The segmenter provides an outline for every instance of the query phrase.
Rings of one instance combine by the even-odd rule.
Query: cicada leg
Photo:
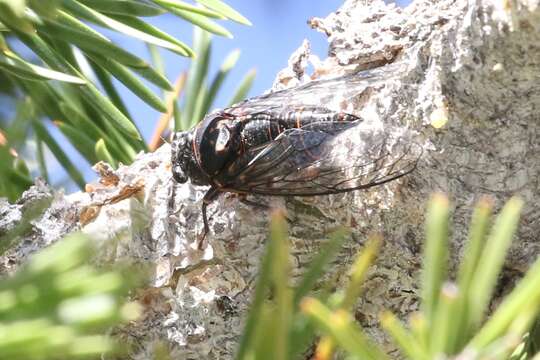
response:
[[[238,200],[242,203],[259,209],[264,210],[270,210],[271,206],[265,203],[257,202],[247,199],[247,194],[237,194],[238,196]]]
[[[209,231],[209,227],[207,213],[207,206],[215,200],[219,196],[220,192],[217,188],[212,188],[207,191],[202,200],[203,202],[202,207],[203,225],[204,223],[203,233],[199,235],[198,240],[198,250],[202,250],[204,242],[206,236]]]
[[[266,211],[271,211],[271,210],[276,208],[275,203],[271,202],[270,203],[270,204],[258,202],[256,202],[252,200],[247,199],[247,194],[237,194],[239,201],[244,204],[259,209]],[[288,223],[292,224],[294,223],[294,219],[289,216],[287,211],[284,211],[285,215],[285,219],[289,222]],[[285,210],[285,207],[281,209]],[[277,207],[280,208],[282,207]]]

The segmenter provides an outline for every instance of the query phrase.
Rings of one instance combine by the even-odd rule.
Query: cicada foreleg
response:
[[[199,235],[198,244],[198,249],[200,250],[203,248],[204,240],[209,231],[209,226],[207,214],[207,206],[213,202],[219,196],[220,192],[217,188],[211,187],[205,194],[202,200],[203,202],[202,206],[202,210],[203,222],[204,226],[202,234]]]

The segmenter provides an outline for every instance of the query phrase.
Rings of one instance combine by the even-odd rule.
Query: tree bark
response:
[[[362,107],[353,109],[373,124],[405,130],[425,150],[415,172],[404,178],[364,191],[324,197],[275,199],[288,210],[294,277],[298,276],[337,225],[351,226],[353,233],[330,270],[340,283],[346,280],[346,269],[371,232],[383,233],[384,246],[365,284],[365,291],[358,303],[356,317],[367,332],[394,354],[378,324],[378,314],[385,308],[404,316],[417,309],[425,203],[433,191],[447,192],[453,204],[452,229],[453,265],[459,257],[473,205],[481,196],[490,195],[498,208],[512,195],[519,195],[527,203],[506,266],[510,278],[520,275],[538,255],[540,227],[540,125],[538,112],[540,108],[540,11],[536,0],[467,0],[416,1],[404,9],[378,1],[347,0],[341,8],[324,19],[312,19],[309,24],[329,37],[329,56],[321,62],[310,54],[307,42],[291,57],[289,67],[278,74],[274,89],[288,88],[317,78],[332,77],[391,63],[399,63],[397,74],[383,86],[373,87],[362,99]],[[52,199],[52,205],[32,225],[17,246],[0,259],[4,272],[11,272],[30,253],[77,229],[90,234],[103,244],[99,260],[107,263],[126,259],[153,268],[151,283],[137,295],[145,306],[144,318],[117,331],[117,335],[135,346],[132,359],[148,358],[157,345],[165,343],[171,350],[173,358],[231,358],[239,339],[267,233],[267,211],[240,203],[236,197],[222,196],[209,209],[211,231],[204,251],[197,251],[197,235],[203,227],[199,203],[206,188],[175,184],[171,178],[170,148],[167,144],[151,154],[141,154],[133,164],[113,171],[100,164],[100,182],[90,186],[85,193],[48,195],[50,188],[36,187],[16,205],[0,204],[0,233],[10,233],[22,220],[25,208],[44,196]],[[308,65],[313,65],[314,72],[307,74]],[[351,131],[351,139],[359,134]]]

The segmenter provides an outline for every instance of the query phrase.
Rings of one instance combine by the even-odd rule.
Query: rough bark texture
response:
[[[278,75],[274,89],[289,87],[308,81],[312,77],[328,77],[398,61],[402,63],[399,74],[384,86],[371,89],[357,113],[375,123],[406,129],[425,150],[414,174],[384,186],[337,196],[277,199],[288,210],[293,253],[291,259],[297,275],[327,239],[328,232],[337,225],[351,225],[353,233],[331,270],[342,275],[369,233],[380,232],[385,236],[384,248],[367,281],[365,294],[359,302],[357,317],[368,333],[384,343],[385,337],[378,327],[378,315],[383,308],[405,316],[418,307],[417,291],[423,233],[424,205],[431,192],[440,191],[448,193],[453,203],[453,247],[456,258],[465,237],[472,205],[482,195],[490,195],[499,207],[512,195],[519,194],[526,202],[519,231],[507,263],[507,268],[522,271],[538,256],[540,225],[540,144],[539,140],[540,80],[540,12],[537,1],[442,0],[437,2],[417,1],[403,9],[377,1],[348,0],[341,8],[324,19],[312,19],[309,24],[329,37],[329,57],[322,62],[310,55],[308,44],[304,44],[291,58],[289,67]],[[102,262],[126,259],[151,266],[154,270],[152,283],[138,295],[146,306],[145,318],[119,331],[118,335],[136,346],[132,359],[148,358],[156,344],[165,341],[172,350],[173,358],[204,359],[231,358],[238,340],[267,232],[267,212],[240,203],[236,197],[223,196],[210,208],[211,230],[204,252],[196,251],[196,235],[201,230],[200,201],[205,189],[172,184],[170,168],[170,148],[166,145],[151,154],[141,154],[134,164],[112,173],[101,165],[101,183],[90,187],[88,192],[64,195],[39,187],[17,205],[0,204],[0,233],[10,231],[19,223],[25,208],[45,197],[54,201],[44,215],[34,222],[18,246],[0,260],[4,272],[10,272],[30,253],[53,242],[67,232],[79,229],[104,241]],[[316,70],[310,76],[305,69],[310,62]],[[442,128],[437,128],[441,120],[448,120]]]

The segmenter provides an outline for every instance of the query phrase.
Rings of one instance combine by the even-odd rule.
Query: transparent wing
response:
[[[252,149],[252,153],[245,155],[250,158],[249,162],[238,159],[240,165],[230,167],[236,172],[227,174],[227,178],[233,180],[225,185],[227,191],[245,192],[269,195],[284,195],[305,196],[331,194],[366,188],[385,183],[405,175],[414,170],[422,151],[421,147],[403,135],[381,130],[352,129],[358,131],[359,136],[345,133],[346,128],[342,123],[338,124],[327,122],[323,124],[316,124],[298,129],[288,129],[268,145],[260,149]]]
[[[331,79],[315,80],[301,86],[269,93],[264,95],[248,99],[225,110],[227,112],[236,115],[250,113],[262,112],[272,109],[287,107],[324,106],[336,109],[340,109],[344,101],[349,102],[356,97],[362,96],[364,92],[371,87],[376,86],[380,86],[394,77],[398,75],[400,70],[403,69],[403,65],[396,63]]]

